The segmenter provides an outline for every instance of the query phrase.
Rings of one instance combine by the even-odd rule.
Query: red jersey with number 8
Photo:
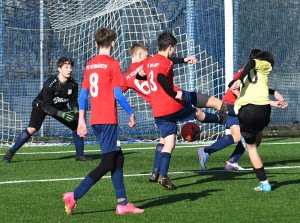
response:
[[[116,101],[114,95],[114,88],[118,87],[122,87],[123,83],[121,70],[120,63],[116,60],[106,55],[97,55],[92,59],[88,62],[85,68],[85,73],[82,85],[82,88],[89,90],[91,102],[90,125],[101,124],[118,124],[117,113]]]
[[[174,80],[173,62],[167,58],[157,53],[154,57],[145,59],[144,62],[144,70],[147,75],[147,79],[151,92],[151,99],[153,111],[153,116],[158,117],[168,115],[176,112],[180,110],[183,106],[183,100],[181,101],[175,99],[168,95],[159,83],[158,84],[157,77],[159,73],[160,73],[166,76],[170,85],[172,86],[175,91],[179,91],[180,89],[174,85],[173,78]]]

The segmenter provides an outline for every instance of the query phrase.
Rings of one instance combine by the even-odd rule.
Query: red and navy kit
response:
[[[180,89],[174,85],[173,79],[174,77],[173,66],[173,62],[167,58],[161,55],[157,54],[154,57],[144,60],[144,70],[147,75],[147,79],[151,92],[151,97],[153,113],[153,117],[159,117],[171,114],[176,112],[180,110],[183,106],[184,101],[177,100],[168,95],[164,89],[162,88],[157,79],[158,74],[160,73],[166,76],[170,85],[172,86],[175,91],[179,91]]]
[[[237,96],[229,89],[228,89],[225,94],[222,100],[223,101],[227,101],[229,105],[230,103],[232,106],[235,102],[237,98]],[[235,75],[233,79],[233,80],[237,80],[240,76],[243,70],[243,68],[241,68]]]
[[[123,76],[123,81],[124,85],[122,87],[122,91],[124,92],[129,89],[129,88],[134,90],[139,95],[143,98],[151,105],[151,98],[150,93],[151,93],[148,82],[145,80],[140,80],[136,79],[136,75],[137,75],[139,71],[143,70],[143,63],[145,62],[138,62],[136,63],[132,63],[129,71],[126,72]]]
[[[90,123],[91,125],[100,124],[118,124],[117,114],[117,110],[116,101],[114,95],[114,88],[123,86],[123,79],[122,77],[120,63],[116,60],[106,55],[96,55],[93,59],[89,61],[85,69],[85,73],[82,88],[89,90],[90,94],[91,102],[91,110]]]

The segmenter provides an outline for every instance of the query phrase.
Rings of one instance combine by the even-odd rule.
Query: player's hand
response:
[[[85,138],[85,137],[87,133],[87,128],[85,122],[81,122],[79,121],[77,129],[77,134],[81,137]]]
[[[284,99],[282,95],[277,91],[274,91],[274,97],[279,101],[284,101]]]
[[[57,116],[62,118],[67,122],[72,122],[74,120],[75,116],[74,112],[72,111],[68,111],[64,112],[62,111],[58,111],[57,114]]]
[[[73,108],[73,111],[76,119],[78,119],[79,115],[79,109],[77,108]]]
[[[184,62],[191,64],[196,64],[198,62],[196,58],[192,56],[184,58]]]
[[[133,114],[131,114],[130,117],[130,122],[128,122],[129,127],[134,127],[135,126],[137,122],[136,121],[135,115]]]
[[[183,99],[183,95],[182,91],[177,91],[177,95],[176,95],[175,99],[182,100]]]
[[[278,101],[270,101],[270,105],[277,108],[286,108],[288,105],[288,103],[287,103],[282,100]]]
[[[231,91],[233,91],[237,89],[240,89],[241,80],[239,79],[235,81],[230,88]]]

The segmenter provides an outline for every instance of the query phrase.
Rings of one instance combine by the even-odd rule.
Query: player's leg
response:
[[[213,108],[219,110],[219,112],[222,116],[224,120],[221,124],[225,124],[228,113],[229,107],[228,108],[228,103],[217,98],[203,94],[199,92],[197,92],[197,100],[196,107],[201,108]]]
[[[122,152],[123,151],[115,151],[116,154],[115,159],[115,166],[113,170],[111,172],[111,177],[115,191],[117,202],[116,212],[117,214],[136,213],[142,213],[145,211],[142,209],[136,208],[135,206],[127,201],[126,191],[124,182],[123,173],[124,156]]]
[[[258,153],[257,146],[257,140],[259,140],[261,132],[265,126],[267,126],[270,120],[270,115],[271,109],[269,105],[264,106],[256,105],[248,105],[242,107],[239,111],[239,118],[241,133],[245,140],[247,144],[248,154],[254,170],[256,176],[260,182],[260,185],[253,190],[258,191],[271,191],[271,186],[268,181],[264,168],[262,161]]]
[[[72,132],[73,141],[75,146],[76,154],[76,161],[92,161],[92,158],[88,157],[84,155],[84,138],[79,136],[77,133],[78,120],[76,119],[75,118],[72,122],[68,122],[63,119],[59,117],[52,117],[54,118],[69,128]],[[63,110],[66,111],[68,110]]]
[[[33,103],[33,108],[31,114],[30,121],[28,127],[22,131],[12,148],[9,150],[8,150],[3,159],[4,162],[9,163],[10,163],[14,155],[29,139],[33,134],[39,130],[44,120],[46,115],[40,107],[35,103]]]
[[[219,124],[223,123],[223,119],[224,120],[222,115],[218,114],[214,114],[206,112],[204,112],[198,108],[196,108],[195,119],[196,119],[201,122],[204,123],[221,123]]]
[[[175,146],[175,134],[172,134],[165,137],[164,138],[164,147],[162,148],[160,166],[160,172],[159,177],[157,182],[164,187],[168,189],[176,189],[175,185],[172,183],[168,176],[168,171],[171,158],[171,154]]]
[[[160,167],[161,153],[162,149],[164,145],[164,141],[162,137],[160,137],[160,140],[156,147],[155,154],[155,156],[153,164],[153,169],[151,174],[149,178],[149,181],[152,182],[157,182],[157,181],[159,174]]]
[[[237,123],[234,123],[230,128],[231,134],[234,140],[234,143],[238,142],[235,149],[229,159],[225,164],[225,169],[228,170],[241,170],[245,169],[243,168],[238,165],[238,161],[244,153],[245,151],[243,144],[240,142],[241,136],[239,124],[237,119]],[[227,121],[228,122],[231,120],[230,116],[228,116]]]

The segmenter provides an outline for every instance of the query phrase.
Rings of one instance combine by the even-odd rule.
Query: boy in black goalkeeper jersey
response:
[[[27,128],[22,131],[12,148],[8,150],[3,159],[4,162],[9,163],[14,155],[33,134],[39,130],[46,116],[48,114],[72,130],[74,143],[76,148],[76,161],[91,161],[91,159],[83,155],[84,145],[84,139],[78,136],[76,132],[78,123],[78,83],[71,77],[72,69],[74,62],[70,58],[62,57],[57,61],[57,63],[59,74],[51,77],[45,82],[41,91],[32,103],[33,108],[31,113],[30,122]],[[70,109],[68,106],[69,103]]]

